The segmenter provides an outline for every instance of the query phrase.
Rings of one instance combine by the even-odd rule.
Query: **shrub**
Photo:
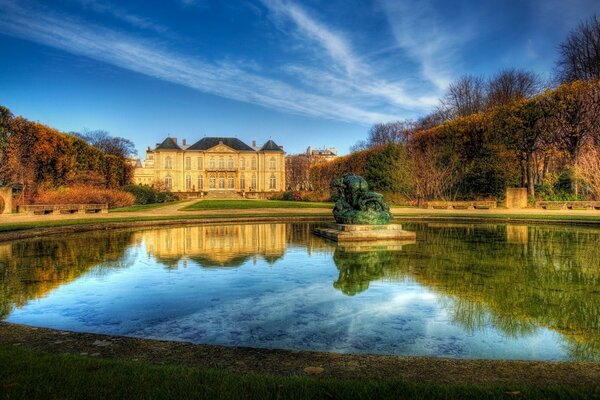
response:
[[[70,187],[63,187],[56,189],[44,190],[39,192],[34,200],[34,204],[108,204],[109,208],[115,208],[128,206],[133,204],[135,200],[134,195],[120,190],[112,189],[103,189],[90,186],[79,185]]]
[[[123,190],[127,192],[132,194],[135,198],[135,204],[139,204],[141,205],[167,202],[174,201],[177,199],[173,193],[169,192],[161,192],[150,186],[146,185],[128,185],[123,187]]]

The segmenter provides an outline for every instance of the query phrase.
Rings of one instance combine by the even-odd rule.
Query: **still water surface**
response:
[[[343,248],[311,234],[313,224],[297,223],[176,227],[130,231],[97,232],[0,244],[0,319],[15,323],[69,330],[227,345],[346,352],[472,358],[558,360],[600,360],[600,230],[588,228],[491,224],[405,224],[406,229],[417,231],[417,243],[370,249]]]

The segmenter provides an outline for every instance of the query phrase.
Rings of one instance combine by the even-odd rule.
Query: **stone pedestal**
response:
[[[375,244],[372,242],[380,242],[388,246],[393,244],[398,241],[413,242],[416,238],[416,234],[413,232],[402,230],[402,226],[398,224],[374,225],[357,225],[331,224],[323,227],[315,228],[314,232],[315,234],[340,243],[357,242],[369,242],[370,245]]]

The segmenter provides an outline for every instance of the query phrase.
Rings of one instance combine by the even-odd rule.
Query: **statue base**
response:
[[[413,232],[402,230],[402,226],[398,224],[372,225],[359,225],[337,224],[331,224],[323,227],[315,228],[314,233],[319,236],[341,243],[346,242],[376,242],[380,241],[384,242],[397,241],[410,241],[414,242],[417,235]]]

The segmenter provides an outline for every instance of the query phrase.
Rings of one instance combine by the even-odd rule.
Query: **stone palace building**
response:
[[[148,148],[144,162],[138,160],[135,165],[134,182],[166,189],[176,193],[205,194],[212,192],[234,192],[248,197],[266,195],[270,193],[283,191],[285,187],[285,151],[272,140],[268,140],[264,145],[257,147],[254,141],[251,147],[237,138],[225,137],[205,137],[190,146],[184,141],[179,145],[176,138],[167,137],[162,143],[156,145],[154,149]]]

